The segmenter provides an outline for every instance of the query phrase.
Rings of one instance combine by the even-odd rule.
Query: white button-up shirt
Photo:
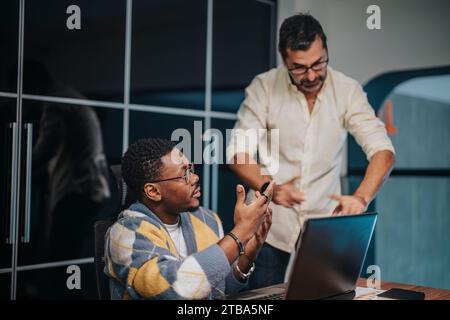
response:
[[[246,98],[242,103],[237,115],[238,119],[233,130],[227,150],[227,162],[231,160],[236,153],[247,153],[254,158],[258,154],[260,164],[268,164],[264,168],[272,167],[273,161],[278,161],[279,167],[277,171],[270,174],[277,184],[282,184],[296,176],[300,177],[294,185],[305,193],[305,201],[291,208],[285,208],[279,205],[271,204],[273,211],[273,223],[267,238],[269,244],[284,251],[291,252],[294,246],[306,218],[313,216],[328,216],[338,204],[328,197],[332,194],[340,194],[340,171],[344,157],[347,132],[352,134],[369,159],[378,151],[387,150],[395,152],[384,125],[376,116],[360,84],[356,81],[329,67],[324,84],[317,97],[312,113],[310,114],[305,96],[292,84],[287,70],[283,64],[276,68],[257,76],[246,89]],[[259,134],[256,140],[245,136],[247,129],[267,129],[266,134]],[[279,129],[279,140],[276,137],[274,129]]]

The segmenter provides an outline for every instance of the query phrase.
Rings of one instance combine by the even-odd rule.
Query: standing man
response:
[[[227,150],[227,160],[232,170],[253,190],[263,190],[272,179],[276,183],[273,196],[273,225],[256,262],[256,269],[250,281],[251,288],[257,288],[283,282],[289,258],[306,218],[319,216],[363,213],[374,198],[393,167],[394,161],[394,149],[383,124],[375,115],[359,83],[328,66],[329,58],[326,36],[319,22],[309,14],[297,14],[286,19],[281,26],[279,38],[279,49],[283,62],[280,66],[257,76],[246,89],[246,97],[241,105],[236,123]],[[339,174],[344,156],[347,131],[352,134],[365,153],[369,162],[364,179],[353,195],[341,195],[340,178]],[[268,169],[274,161],[278,163],[278,170],[269,174]],[[252,139],[251,132],[256,129],[265,132]],[[274,133],[277,128],[279,137]]]

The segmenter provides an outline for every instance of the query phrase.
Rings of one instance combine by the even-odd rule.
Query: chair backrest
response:
[[[120,211],[123,206],[124,206],[127,193],[127,187],[122,178],[121,165],[111,165],[110,168],[113,175],[115,193],[114,194],[115,196],[113,209],[114,213],[116,213]]]
[[[104,272],[105,262],[104,257],[105,239],[105,235],[108,229],[115,221],[109,220],[100,220],[95,223],[94,228],[95,242],[94,259],[96,274],[97,289],[99,300],[110,300],[109,284],[109,280]]]
[[[110,300],[109,283],[109,279],[104,273],[105,262],[104,257],[105,235],[108,229],[115,221],[117,215],[135,201],[134,196],[130,193],[122,177],[121,165],[111,165],[110,167],[114,181],[113,185],[114,189],[112,193],[115,197],[112,211],[114,219],[103,220],[97,221],[94,226],[95,243],[94,258],[95,263],[98,297],[102,300]]]
[[[134,195],[129,191],[127,186],[122,177],[121,165],[111,165],[110,168],[114,178],[115,182],[116,192],[116,196],[114,209],[114,213],[118,213],[125,209],[132,203],[136,201]]]

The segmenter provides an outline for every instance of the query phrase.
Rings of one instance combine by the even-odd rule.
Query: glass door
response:
[[[1,197],[0,206],[0,299],[10,299],[11,296],[12,270],[15,234],[15,222],[17,214],[17,204],[16,191],[18,182],[17,179],[17,155],[18,141],[17,100],[17,81],[18,59],[19,27],[19,1],[8,0],[2,2],[2,10],[0,10],[0,49],[2,60],[0,67],[0,193]]]
[[[123,107],[126,1],[76,1],[76,6],[67,1],[25,1],[24,20],[23,83],[21,141],[20,178],[17,270],[16,299],[96,299],[96,289],[94,261],[94,222],[113,214],[111,210],[111,181],[108,167],[121,161],[123,135]],[[79,12],[79,25],[76,21]],[[109,10],[103,10],[106,4]]]

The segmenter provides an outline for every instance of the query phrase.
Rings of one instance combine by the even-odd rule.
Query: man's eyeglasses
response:
[[[297,67],[292,68],[288,68],[288,71],[292,74],[296,76],[300,76],[305,74],[311,69],[314,71],[320,71],[324,69],[327,65],[329,61],[329,59],[325,59],[327,60],[319,61],[318,61],[309,67],[303,66],[302,65]]]
[[[149,182],[152,183],[154,183],[168,181],[179,179],[184,179],[185,183],[188,184],[190,183],[191,175],[195,173],[194,164],[192,163],[190,163],[187,168],[186,168],[183,176],[181,176],[170,178],[153,181]]]

